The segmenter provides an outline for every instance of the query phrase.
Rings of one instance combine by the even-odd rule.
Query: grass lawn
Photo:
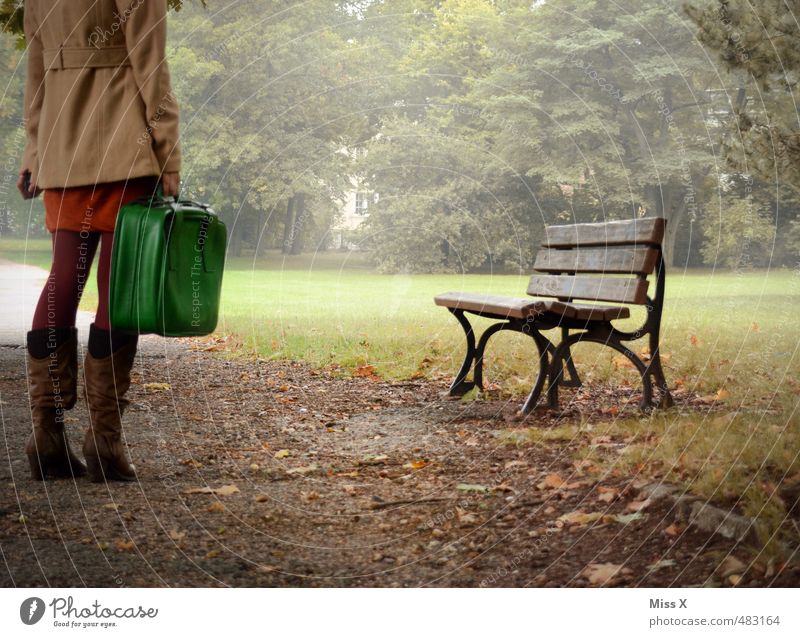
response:
[[[667,378],[672,388],[702,396],[716,409],[709,413],[674,410],[635,418],[610,417],[607,423],[591,431],[577,423],[566,434],[588,440],[599,433],[633,440],[625,455],[611,458],[615,468],[664,476],[710,498],[736,502],[747,513],[771,520],[767,539],[775,539],[783,530],[785,507],[774,488],[790,479],[800,484],[800,418],[797,413],[800,378],[798,359],[800,292],[800,270],[750,271],[668,271],[662,338]],[[463,333],[454,318],[444,309],[433,305],[433,295],[452,289],[520,296],[526,288],[526,275],[381,275],[368,268],[362,255],[330,254],[284,258],[272,253],[264,259],[232,258],[226,269],[219,331],[230,337],[225,346],[234,353],[303,360],[315,366],[394,379],[426,377],[441,383],[443,392],[463,357]],[[486,380],[505,394],[523,397],[533,382],[536,365],[533,341],[519,334],[502,333],[495,336],[486,361]],[[636,375],[614,351],[588,343],[575,348],[577,366],[589,388],[593,380],[636,383]],[[21,242],[0,241],[0,257],[48,266],[47,241]],[[517,433],[514,440],[537,444],[542,438],[535,428]],[[91,310],[96,302],[96,289],[91,285],[81,307]],[[586,445],[587,455],[603,453]]]

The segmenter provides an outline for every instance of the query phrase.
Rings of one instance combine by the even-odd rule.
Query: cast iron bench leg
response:
[[[465,332],[467,344],[467,349],[463,363],[459,372],[450,387],[449,391],[449,395],[454,396],[462,396],[468,392],[475,386],[475,382],[467,381],[466,379],[475,360],[476,349],[475,344],[475,335],[472,327],[465,315],[463,310],[448,308],[450,312],[454,315],[461,325]]]
[[[559,382],[562,387],[582,387],[582,382],[575,367],[573,359],[571,354],[571,350],[568,349],[566,354],[565,361],[568,373],[568,378],[565,378],[563,373]],[[563,327],[561,330],[563,340],[569,337],[569,328]]]
[[[555,349],[552,343],[537,330],[534,328],[529,334],[535,341],[539,355],[539,372],[535,384],[527,398],[521,410],[523,414],[528,414],[535,408],[546,382],[550,367],[550,356],[554,354]]]

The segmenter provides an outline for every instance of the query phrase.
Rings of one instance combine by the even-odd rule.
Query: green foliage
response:
[[[386,271],[457,271],[479,267],[530,268],[542,226],[560,220],[567,223],[657,214],[669,218],[668,253],[685,221],[698,217],[706,197],[707,175],[713,162],[714,142],[709,139],[703,93],[715,80],[713,71],[698,55],[682,16],[667,4],[654,6],[637,0],[616,3],[613,12],[603,2],[501,3],[478,0],[418,0],[394,4],[377,3],[365,8],[361,42],[381,52],[375,73],[390,79],[377,86],[373,99],[380,134],[365,142],[361,176],[382,197],[370,216],[364,239]]]
[[[724,148],[727,161],[736,170],[754,173],[769,181],[775,180],[800,190],[800,130],[797,119],[798,77],[800,70],[800,25],[797,20],[800,10],[800,3],[796,0],[761,0],[755,3],[748,0],[707,0],[686,5],[686,11],[699,28],[697,37],[732,73],[739,87],[734,115],[730,118]]]
[[[721,207],[723,214],[706,216],[703,223],[704,242],[701,251],[706,265],[720,266],[740,270],[768,265],[772,254],[775,235],[774,221],[766,210],[762,209],[752,197],[742,199],[725,198]]]

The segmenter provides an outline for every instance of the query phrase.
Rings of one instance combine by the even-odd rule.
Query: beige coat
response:
[[[39,188],[57,188],[108,182],[180,170],[180,150],[178,136],[178,104],[172,92],[165,54],[166,30],[166,0],[25,0],[24,24],[28,51],[27,83],[25,93],[25,111],[27,138],[22,167],[31,171],[33,181]]]

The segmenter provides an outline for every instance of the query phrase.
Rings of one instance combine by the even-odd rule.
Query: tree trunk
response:
[[[268,239],[267,229],[266,227],[264,211],[260,207],[258,211],[257,222],[256,242],[255,251],[255,257],[257,258],[262,257],[266,248]]]
[[[288,254],[293,240],[294,212],[293,214],[294,202],[294,197],[288,197],[286,213],[284,224],[284,232],[282,246],[281,246],[283,254]]]
[[[234,223],[233,229],[229,246],[229,255],[235,257],[241,256],[243,226],[241,216],[241,214],[238,222]]]
[[[295,195],[295,219],[290,254],[295,255],[299,254],[303,251],[304,229],[307,213],[305,206],[304,197],[304,192],[300,192]]]

